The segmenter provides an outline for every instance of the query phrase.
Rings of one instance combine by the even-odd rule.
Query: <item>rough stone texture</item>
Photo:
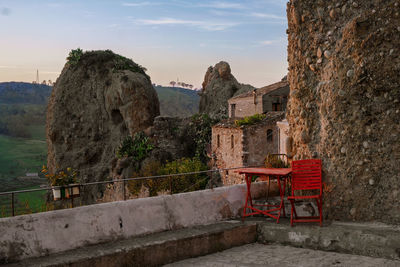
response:
[[[393,223],[400,223],[400,138],[400,82],[399,78],[400,66],[400,15],[400,3],[396,0],[380,1],[333,1],[329,3],[322,1],[299,1],[293,0],[288,3],[287,10],[289,27],[288,38],[289,81],[291,90],[287,117],[290,125],[296,159],[316,157],[323,158],[323,178],[329,189],[325,191],[324,202],[324,213],[327,218],[332,219],[370,221],[375,220]]]
[[[248,166],[263,166],[265,158],[269,154],[278,153],[279,136],[276,122],[284,118],[283,112],[269,112],[264,120],[253,125],[237,127],[231,118],[212,127],[212,144],[211,144],[214,162],[218,168],[234,168]],[[239,184],[244,182],[244,176],[237,173],[233,170],[228,170],[221,173],[223,185]],[[272,129],[272,141],[267,141],[267,131]]]
[[[243,210],[246,189],[246,185],[236,185],[234,186],[217,188],[213,190],[206,190],[180,194],[113,202],[34,214],[0,219],[0,263],[10,262],[26,258],[42,256],[90,245],[123,239],[158,232],[214,223],[223,220],[238,217]],[[251,186],[253,198],[257,199],[266,194],[266,183],[256,183]]]
[[[345,267],[354,266],[373,267],[380,266],[395,267],[399,266],[400,262],[391,260],[361,256],[320,251],[308,249],[295,248],[287,246],[273,245],[265,245],[254,243],[229,249],[222,252],[185,260],[171,264],[166,265],[166,267],[195,266],[212,267],[221,266],[267,266],[282,267],[303,266],[318,267],[325,266]]]
[[[199,112],[209,114],[213,118],[224,118],[228,117],[228,99],[236,95],[255,89],[255,88],[249,85],[240,84],[231,73],[230,65],[227,62],[221,61],[213,67],[210,66],[207,71],[202,85],[202,89],[199,107]]]
[[[78,170],[82,182],[89,182],[105,180],[110,176],[111,163],[115,158],[115,151],[125,137],[145,129],[153,124],[153,120],[159,113],[159,102],[149,77],[143,73],[129,70],[115,70],[115,61],[120,57],[109,51],[94,51],[85,53],[76,65],[66,64],[54,87],[48,104],[47,121],[48,165],[50,172],[54,172],[57,168],[71,167]],[[86,201],[100,197],[93,186],[92,194],[85,194]]]

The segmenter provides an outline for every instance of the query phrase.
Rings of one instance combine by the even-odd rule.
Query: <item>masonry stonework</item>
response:
[[[221,169],[226,168],[232,168],[248,166],[263,166],[265,158],[269,154],[278,153],[279,136],[278,132],[277,121],[282,120],[284,116],[283,112],[270,112],[264,120],[256,124],[238,127],[235,125],[234,120],[229,119],[212,127],[212,151],[216,167]],[[244,183],[244,176],[236,173],[234,169],[221,173],[223,185],[229,185]]]
[[[323,179],[326,184],[324,196],[324,216],[330,219],[370,221],[375,220],[393,223],[400,223],[400,91],[399,83],[400,63],[400,4],[398,0],[340,1],[291,0],[287,5],[288,23],[288,50],[290,94],[287,117],[290,125],[296,159],[317,157],[323,160]]]

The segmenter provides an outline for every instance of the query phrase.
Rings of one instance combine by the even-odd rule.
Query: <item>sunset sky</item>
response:
[[[192,84],[196,87],[200,87],[208,66],[213,65],[222,60],[229,62],[234,76],[241,82],[260,87],[279,80],[287,73],[286,0],[213,1],[153,0],[143,1],[79,0],[0,0],[0,82],[11,81],[22,81],[31,82],[36,79],[36,69],[39,69],[40,80],[56,80],[64,65],[69,51],[79,47],[85,50],[110,49],[117,53],[132,59],[139,64],[147,68],[153,83],[166,85],[173,79]]]

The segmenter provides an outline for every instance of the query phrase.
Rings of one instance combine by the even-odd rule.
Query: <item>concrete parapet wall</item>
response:
[[[245,184],[181,194],[114,202],[68,209],[0,219],[0,263],[4,263],[16,261],[26,258],[42,256],[73,249],[93,244],[128,238],[141,235],[199,225],[209,224],[239,216],[242,210],[245,198]],[[264,183],[255,183],[252,187],[252,194],[255,199],[265,193],[266,187]]]

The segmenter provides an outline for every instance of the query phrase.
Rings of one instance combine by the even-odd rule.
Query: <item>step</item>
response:
[[[213,253],[228,249],[233,247],[255,242],[257,237],[256,227],[256,223],[250,222],[243,223],[238,220],[232,220],[214,224],[158,233],[140,237],[90,246],[68,251],[61,253],[39,258],[29,259],[10,265],[11,266],[91,266],[158,266],[189,258],[196,257]]]
[[[266,244],[278,244],[304,248],[309,248],[319,250],[359,255],[397,260],[400,260],[400,226],[388,225],[380,223],[366,223],[336,222],[326,223],[321,227],[316,223],[310,223],[296,224],[291,228],[289,219],[285,218],[281,219],[279,225],[272,221],[262,220],[255,218],[249,221],[257,222],[258,242]]]

